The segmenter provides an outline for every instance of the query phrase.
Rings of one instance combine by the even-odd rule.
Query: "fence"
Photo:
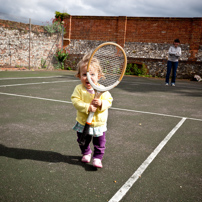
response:
[[[53,69],[56,62],[54,58],[54,55],[57,49],[61,46],[62,42],[62,38],[61,33],[50,34],[46,31],[42,25],[44,23],[39,21],[12,15],[4,15],[0,12],[0,18],[4,20],[0,20],[0,66],[5,65],[17,67],[36,68],[42,68]],[[16,21],[9,21],[14,20]]]

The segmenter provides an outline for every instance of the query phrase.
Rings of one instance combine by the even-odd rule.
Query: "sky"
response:
[[[56,11],[65,12],[71,15],[94,16],[117,16],[140,17],[202,17],[202,0],[5,0],[0,0],[0,19],[9,18],[19,19],[24,18],[30,18],[34,21],[45,22],[49,22],[54,16]]]

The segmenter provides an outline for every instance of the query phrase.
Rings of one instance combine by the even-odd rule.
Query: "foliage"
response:
[[[68,53],[67,53],[63,50],[57,50],[56,53],[55,57],[58,62],[57,68],[59,68],[64,70],[64,62],[67,58],[68,57]]]
[[[128,75],[132,75],[132,63],[128,63],[126,69],[125,74]]]
[[[62,33],[62,31],[64,35],[65,33],[65,27],[68,25],[64,22],[64,18],[67,16],[69,16],[69,14],[67,13],[61,13],[57,11],[55,13],[55,18],[52,18],[50,22],[49,23],[48,21],[46,26],[44,26],[44,28],[47,32],[52,34],[53,33]]]
[[[141,70],[142,71],[142,75],[147,75],[148,71],[145,64],[143,62]]]
[[[138,76],[143,75],[147,75],[147,69],[144,63],[143,63],[141,68],[139,68],[137,64],[128,63],[127,65],[125,74],[128,75],[136,75]]]
[[[65,32],[64,26],[59,19],[53,18],[55,19],[51,19],[51,22],[47,22],[49,23],[45,26],[44,27],[44,28],[47,32],[52,34],[53,33],[62,33],[64,28],[64,34]]]
[[[65,17],[69,16],[69,14],[67,13],[60,13],[59,11],[55,11],[55,18],[57,19],[61,19],[61,21],[63,21]]]

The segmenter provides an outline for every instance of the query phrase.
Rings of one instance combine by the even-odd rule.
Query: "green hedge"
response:
[[[129,63],[127,65],[125,74],[128,75],[136,75],[138,76],[143,75],[147,75],[148,70],[147,69],[144,63],[142,65],[140,69],[140,66],[139,68],[137,64]]]

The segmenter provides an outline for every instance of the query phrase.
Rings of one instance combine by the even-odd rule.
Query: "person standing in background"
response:
[[[169,51],[167,66],[166,82],[166,86],[170,85],[169,84],[169,79],[171,71],[171,69],[172,71],[173,69],[172,74],[171,86],[175,86],[176,74],[177,69],[178,65],[179,58],[181,55],[181,48],[179,47],[180,41],[179,39],[175,39],[173,44],[174,45],[170,46]]]

